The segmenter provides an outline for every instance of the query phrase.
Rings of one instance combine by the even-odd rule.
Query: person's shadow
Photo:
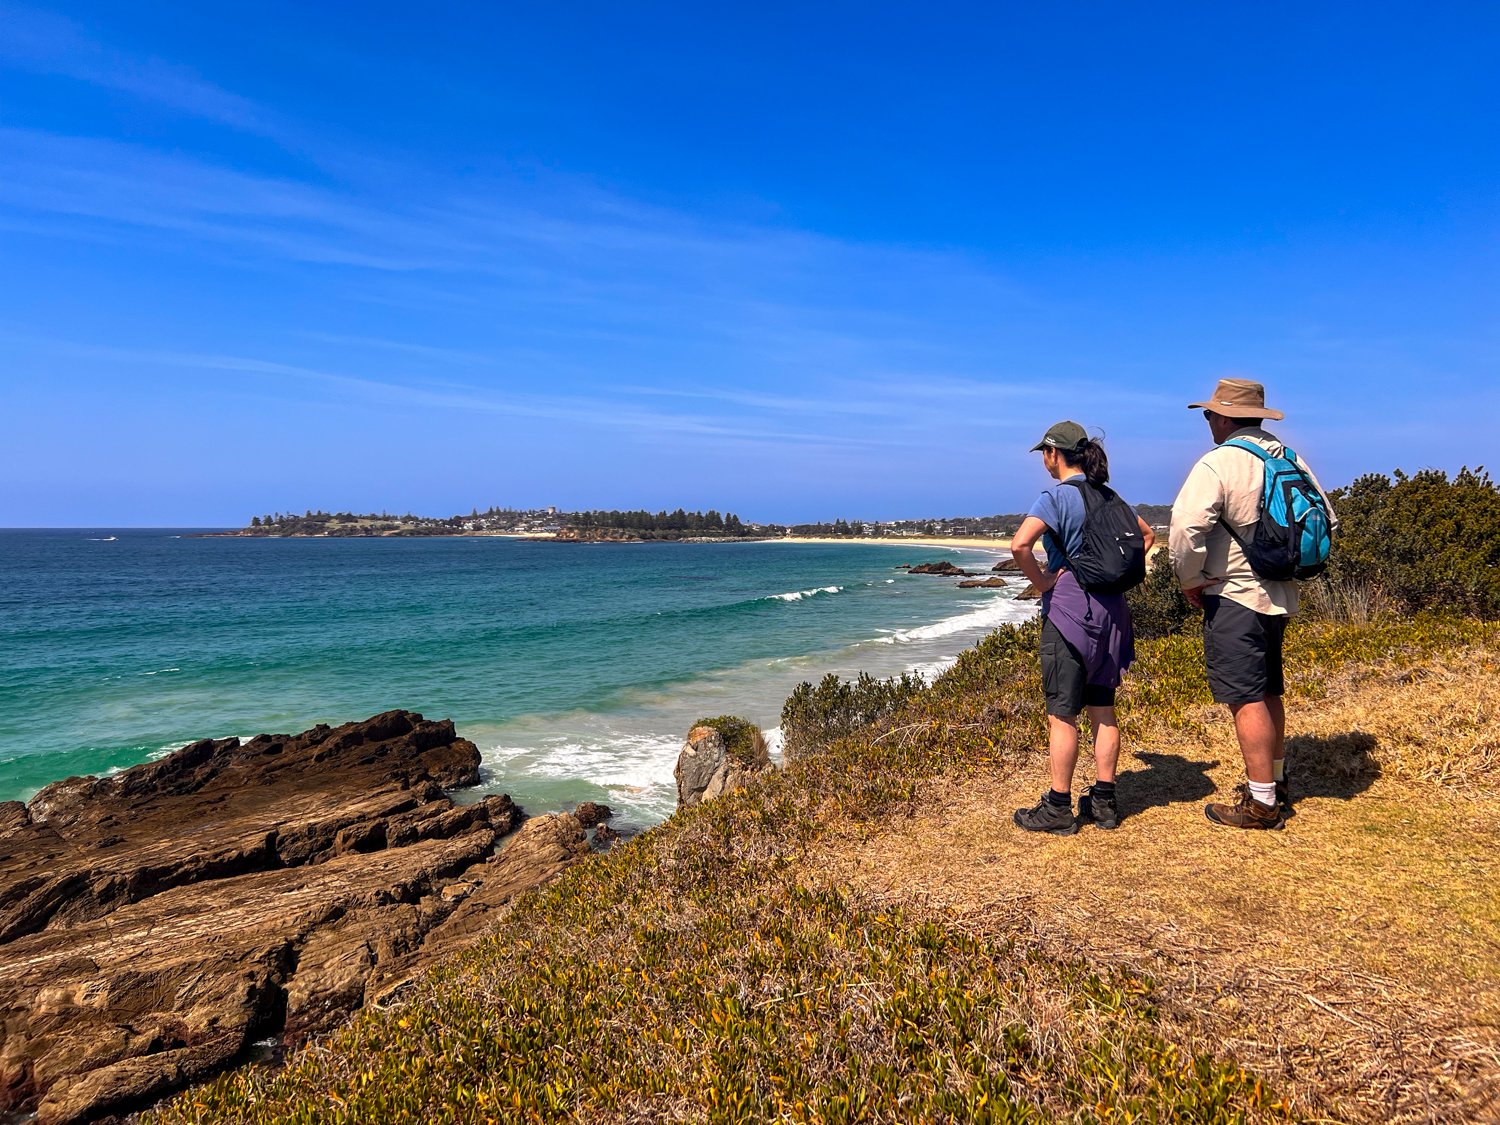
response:
[[[1367,790],[1381,772],[1374,753],[1378,745],[1376,737],[1361,731],[1350,731],[1331,736],[1296,735],[1287,739],[1286,763],[1293,803],[1303,798],[1333,798],[1348,800]],[[1132,756],[1145,767],[1121,770],[1117,778],[1121,817],[1136,815],[1151,809],[1178,803],[1200,801],[1214,795],[1218,790],[1209,773],[1221,764],[1219,760],[1195,761],[1176,754],[1142,751]]]
[[[1293,804],[1300,798],[1333,798],[1348,800],[1367,790],[1380,775],[1380,767],[1375,755],[1379,741],[1370,733],[1354,730],[1326,737],[1299,735],[1287,739],[1286,766]]]
[[[1149,752],[1137,752],[1133,755],[1136,762],[1144,764],[1145,768],[1134,768],[1121,771],[1117,776],[1120,813],[1122,817],[1134,816],[1153,808],[1163,807],[1176,803],[1202,800],[1215,792],[1215,785],[1207,773],[1219,766],[1220,761],[1194,761],[1176,754]]]

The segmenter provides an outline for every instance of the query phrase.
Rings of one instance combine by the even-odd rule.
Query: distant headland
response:
[[[974,517],[944,517],[889,521],[837,520],[830,522],[785,524],[744,522],[737,514],[706,511],[595,510],[568,512],[555,508],[521,509],[495,507],[447,517],[314,511],[257,515],[242,529],[212,533],[217,536],[295,538],[498,536],[581,542],[804,540],[860,540],[994,542],[1011,537],[1024,517],[1016,513]],[[1170,509],[1161,505],[1140,505],[1136,511],[1150,524],[1164,524]]]

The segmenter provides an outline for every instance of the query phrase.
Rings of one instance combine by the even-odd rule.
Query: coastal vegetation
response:
[[[733,512],[722,515],[716,510],[688,512],[680,507],[673,512],[625,511],[589,511],[564,514],[563,526],[584,531],[624,531],[639,539],[669,539],[693,537],[742,537],[752,532]]]
[[[249,1068],[187,1093],[149,1117],[156,1122],[572,1121],[1217,1121],[1477,1119],[1495,1066],[1495,954],[1500,908],[1491,894],[1499,819],[1479,782],[1494,763],[1500,628],[1470,619],[1426,615],[1359,625],[1321,623],[1295,628],[1288,641],[1295,737],[1289,753],[1300,803],[1294,831],[1252,839],[1213,833],[1201,820],[1200,799],[1230,779],[1228,733],[1206,696],[1197,640],[1188,634],[1147,641],[1120,703],[1129,756],[1121,780],[1126,827],[1063,841],[1018,840],[1004,827],[1011,803],[1043,783],[1044,720],[1035,678],[1035,625],[999,630],[870,724],[826,740],[743,789],[694,808],[522,899],[490,936],[383,1009],[370,1010],[277,1068]],[[1468,707],[1414,707],[1415,698],[1469,700]]]
[[[826,748],[835,741],[876,722],[897,710],[926,687],[921,678],[912,674],[880,679],[863,672],[848,681],[830,672],[816,686],[806,682],[800,684],[786,700],[781,713],[783,752],[788,761]]]
[[[1323,590],[1313,590],[1321,606],[1365,616],[1384,610],[1403,613],[1439,609],[1491,618],[1500,617],[1500,486],[1482,468],[1462,470],[1451,479],[1442,470],[1425,470],[1409,475],[1398,470],[1392,477],[1369,473],[1331,495],[1342,525]]]

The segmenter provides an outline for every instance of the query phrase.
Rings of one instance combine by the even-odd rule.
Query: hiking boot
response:
[[[1073,815],[1071,804],[1067,806],[1053,805],[1044,794],[1038,804],[1031,808],[1016,810],[1013,816],[1014,823],[1024,830],[1036,832],[1046,832],[1057,835],[1072,835],[1078,831],[1078,825]]]
[[[1115,794],[1097,793],[1091,785],[1078,799],[1078,818],[1081,823],[1091,822],[1101,829],[1113,829],[1118,827],[1120,819]]]
[[[1215,802],[1205,806],[1205,816],[1213,823],[1231,827],[1264,830],[1280,829],[1285,825],[1281,805],[1266,805],[1254,799],[1245,784],[1237,787],[1235,794],[1237,799],[1233,804]]]

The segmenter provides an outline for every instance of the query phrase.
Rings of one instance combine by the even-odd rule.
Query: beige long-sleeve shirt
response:
[[[1204,587],[1204,594],[1224,596],[1261,614],[1290,615],[1298,611],[1298,583],[1265,580],[1254,573],[1243,551],[1223,525],[1227,521],[1242,538],[1250,538],[1257,520],[1264,481],[1263,462],[1248,451],[1219,445],[1202,456],[1189,473],[1173,505],[1169,539],[1170,559],[1183,590]],[[1244,427],[1231,434],[1232,439],[1248,439],[1278,457],[1285,449],[1277,437],[1260,427]],[[1298,457],[1320,492],[1324,491],[1309,467]],[[1337,523],[1331,503],[1328,509],[1334,527]]]

